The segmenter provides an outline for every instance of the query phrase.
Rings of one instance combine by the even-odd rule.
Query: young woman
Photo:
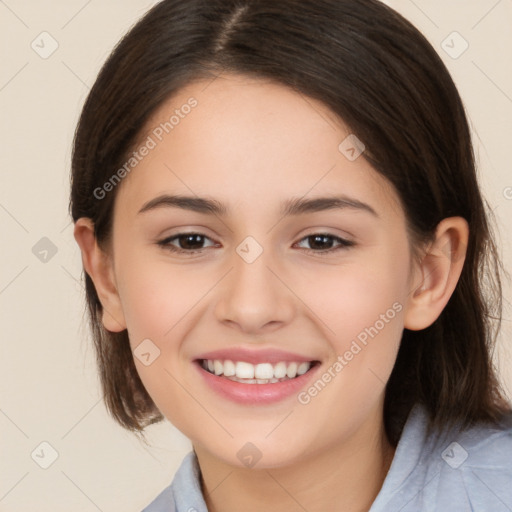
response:
[[[145,510],[151,512],[354,511],[512,511],[512,416],[493,369],[490,358],[501,310],[500,265],[477,180],[468,126],[461,100],[443,63],[421,34],[398,14],[376,0],[260,0],[164,1],[155,6],[122,40],[104,66],[84,106],[75,139],[72,169],[71,210],[84,265],[88,305],[106,404],[116,421],[136,432],[165,417],[192,440],[193,449],[169,486]]]

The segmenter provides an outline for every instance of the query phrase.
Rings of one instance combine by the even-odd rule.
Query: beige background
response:
[[[83,294],[79,278],[82,266],[67,212],[70,151],[75,124],[82,104],[103,61],[123,33],[154,3],[146,0],[72,0],[48,2],[0,0],[1,49],[0,94],[2,151],[1,157],[0,218],[2,241],[0,268],[0,303],[2,334],[0,361],[0,511],[139,511],[168,484],[189,447],[187,439],[167,423],[149,428],[147,447],[115,424],[106,414],[97,383],[93,353],[83,311]],[[512,179],[510,153],[512,134],[512,0],[392,0],[387,2],[412,21],[432,42],[449,68],[464,99],[473,129],[484,191],[497,217],[503,255],[508,271],[512,270]],[[500,339],[499,366],[503,381],[512,397],[511,310],[507,309]],[[31,46],[41,53],[48,52],[57,43],[58,49],[45,60]],[[457,58],[451,57],[464,48],[464,39],[470,47]],[[39,467],[52,461],[52,454],[58,458],[46,469]],[[507,283],[506,297],[510,302],[511,288]]]

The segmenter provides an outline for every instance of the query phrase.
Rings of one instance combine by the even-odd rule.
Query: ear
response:
[[[461,217],[452,217],[441,220],[436,229],[435,239],[428,248],[420,264],[415,267],[415,283],[404,314],[404,327],[411,330],[420,330],[428,327],[438,318],[451,296],[460,277],[465,259],[469,233],[469,228],[466,220]]]
[[[74,229],[74,237],[81,250],[82,262],[85,270],[92,280],[102,306],[102,323],[106,330],[113,332],[120,332],[127,328],[120,300],[115,281],[113,265],[111,257],[99,247],[95,236],[94,225],[91,219],[87,218],[81,218],[76,221]]]

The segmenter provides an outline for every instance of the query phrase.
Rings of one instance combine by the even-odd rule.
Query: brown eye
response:
[[[158,242],[158,245],[174,252],[190,253],[199,252],[206,248],[204,245],[205,241],[210,240],[206,235],[199,233],[179,233],[177,234],[166,238]],[[210,246],[215,246],[213,242]]]
[[[355,245],[353,241],[346,240],[334,235],[323,233],[316,233],[307,236],[302,239],[299,244],[305,241],[309,244],[310,248],[305,247],[306,252],[325,253],[332,252],[341,249],[350,247]]]
[[[197,234],[188,234],[184,235],[181,235],[177,237],[178,244],[181,249],[195,249],[202,248],[204,241],[204,236]]]

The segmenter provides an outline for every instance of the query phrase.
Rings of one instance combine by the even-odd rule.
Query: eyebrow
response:
[[[345,196],[331,196],[327,197],[320,197],[308,199],[302,198],[293,198],[286,201],[281,208],[281,216],[290,216],[336,209],[347,209],[366,212],[378,218],[379,216],[375,210],[369,205],[356,199]],[[225,205],[214,199],[203,198],[197,196],[169,195],[165,194],[157,197],[145,203],[139,211],[139,214],[160,208],[171,207],[179,208],[205,214],[213,214],[221,216],[228,214],[228,209]]]

